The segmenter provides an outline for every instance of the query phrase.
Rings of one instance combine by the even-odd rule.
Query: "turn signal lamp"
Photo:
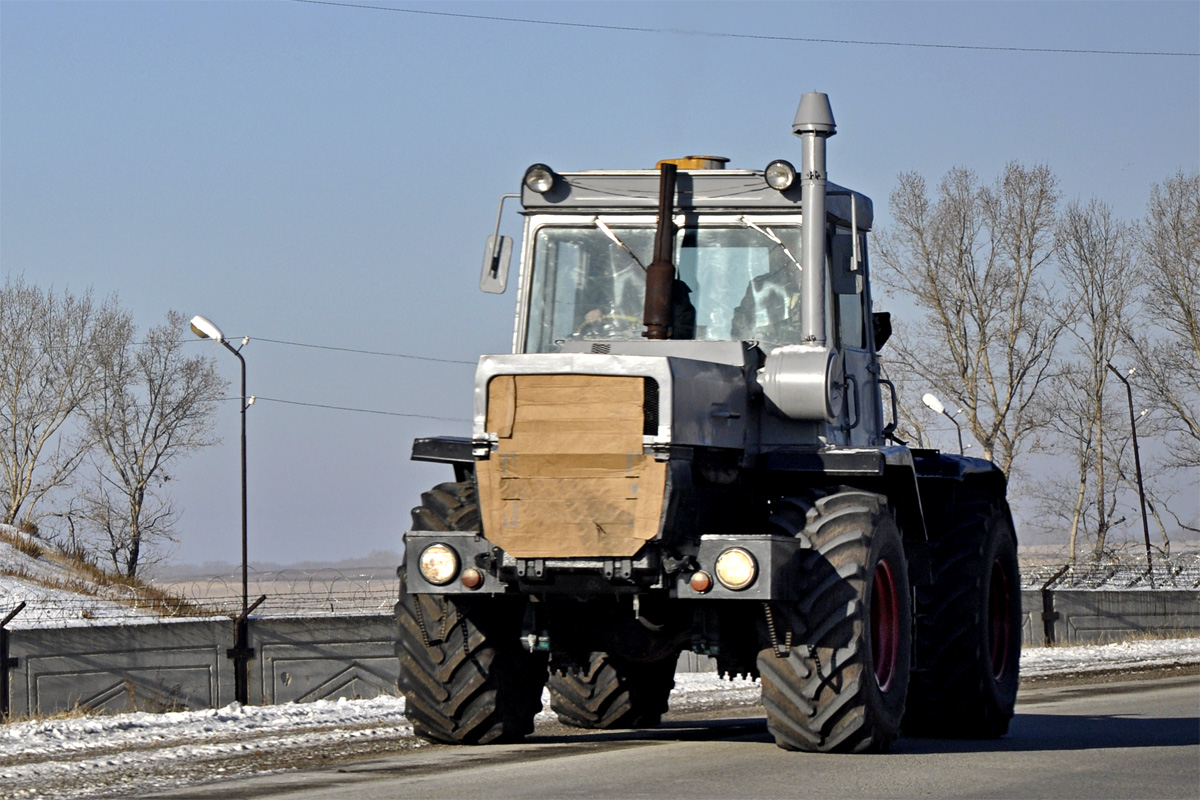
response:
[[[448,584],[457,576],[459,568],[459,558],[453,549],[444,544],[437,543],[429,546],[421,554],[419,560],[419,568],[423,577],[431,584],[441,586]]]
[[[735,591],[747,588],[754,582],[757,574],[757,564],[752,554],[741,548],[733,548],[723,551],[716,561],[715,570],[718,580],[726,587]]]
[[[473,568],[469,568],[463,571],[460,581],[463,586],[470,590],[474,590],[483,584],[483,574],[477,569]]]

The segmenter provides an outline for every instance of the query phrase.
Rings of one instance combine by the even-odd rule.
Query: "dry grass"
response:
[[[47,713],[29,712],[19,715],[13,715],[3,718],[4,723],[11,723],[35,721],[41,722],[58,720],[79,719],[103,715],[105,712],[90,708],[77,703],[74,707]]]
[[[11,537],[10,543],[18,550],[29,557],[36,559],[42,558],[45,553],[45,548],[25,535],[18,534]]]
[[[0,528],[0,541],[9,544],[31,558],[61,567],[65,574],[61,577],[34,574],[21,567],[0,570],[0,574],[13,577],[48,588],[91,597],[99,597],[165,617],[196,616],[222,616],[221,612],[207,608],[140,580],[104,570],[89,557],[76,551],[69,552],[31,541],[28,536],[10,529]]]
[[[1085,642],[1056,642],[1054,646],[1063,647],[1077,646],[1081,644],[1092,645],[1104,645],[1148,641],[1156,641],[1200,638],[1200,634],[1193,628],[1187,628],[1179,626],[1171,626],[1142,631],[1120,630],[1106,632],[1096,639]]]

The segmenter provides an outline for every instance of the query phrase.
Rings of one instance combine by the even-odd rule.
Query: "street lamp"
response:
[[[207,318],[197,315],[191,319],[190,326],[193,332],[201,338],[210,339],[222,345],[238,358],[241,368],[241,508],[242,524],[241,539],[242,559],[241,563],[242,607],[235,633],[235,648],[229,654],[235,661],[235,691],[237,701],[244,705],[248,703],[248,677],[246,673],[246,662],[253,655],[248,647],[247,622],[251,609],[248,602],[247,493],[246,422],[246,409],[255,402],[255,397],[246,395],[246,365],[239,348],[234,348],[227,340],[219,328]],[[248,344],[250,337],[244,337],[241,346]]]
[[[1110,362],[1105,365],[1124,385],[1127,393],[1129,414],[1137,480],[1147,559],[1147,574],[1151,587],[1154,588],[1154,582],[1151,559],[1151,548],[1146,503],[1136,427],[1137,419],[1134,408],[1131,386],[1125,375],[1121,374]],[[1136,367],[1128,370],[1128,375],[1135,373]]]
[[[956,426],[960,451],[960,455],[964,455],[964,449],[961,426],[955,417],[948,412],[942,403],[936,396],[931,393],[926,393],[922,399],[925,405],[935,412],[942,414],[948,418]]]

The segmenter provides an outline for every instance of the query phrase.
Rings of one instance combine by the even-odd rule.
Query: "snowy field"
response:
[[[0,727],[0,784],[4,798],[87,798],[142,793],[230,775],[319,764],[322,757],[368,754],[385,744],[390,751],[422,746],[405,718],[403,698],[382,697],[368,700],[345,700],[258,707],[229,706],[214,710],[155,714],[137,713],[17,722]],[[1118,671],[1200,664],[1200,638],[1149,640],[1107,645],[1028,649],[1022,654],[1021,671],[1024,678],[1102,671]],[[710,673],[678,675],[670,706],[675,713],[756,704],[759,698],[759,684],[748,680],[723,681]],[[538,723],[553,721],[547,698]]]

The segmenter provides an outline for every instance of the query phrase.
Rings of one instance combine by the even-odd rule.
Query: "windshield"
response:
[[[707,340],[756,340],[770,345],[800,343],[800,270],[792,255],[800,252],[800,226],[745,222],[726,226],[681,228],[675,237],[674,256],[677,273],[672,300],[672,338]],[[527,352],[556,352],[566,340],[641,340],[646,267],[653,256],[654,227],[607,224],[596,221],[589,225],[549,225],[538,228],[534,240],[529,319],[526,346]]]

